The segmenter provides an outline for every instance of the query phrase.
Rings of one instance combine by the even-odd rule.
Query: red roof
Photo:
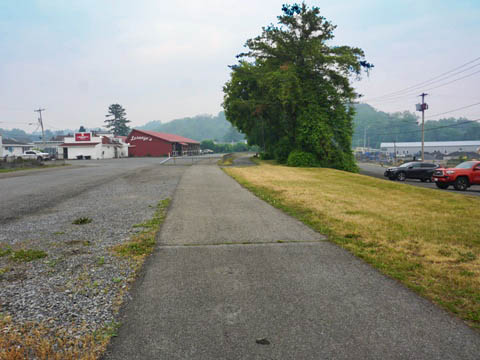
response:
[[[83,143],[77,142],[79,143],[64,143],[58,146],[61,147],[79,146],[94,146],[100,143],[96,142],[81,142]]]
[[[177,135],[165,133],[150,131],[134,129],[133,128],[132,132],[135,131],[149,135],[153,137],[157,138],[173,143],[180,143],[195,144],[199,144],[199,142],[194,140]]]

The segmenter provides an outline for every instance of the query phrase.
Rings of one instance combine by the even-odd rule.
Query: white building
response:
[[[90,132],[74,133],[73,137],[65,137],[64,142],[58,146],[63,149],[62,152],[64,159],[107,159],[124,157],[128,157],[128,144],[126,144],[123,137],[116,137],[112,134],[100,135]]]
[[[68,136],[60,135],[58,135],[54,137],[47,141],[34,141],[35,148],[42,150],[44,152],[49,153],[52,158],[56,158],[60,159],[63,158],[63,149],[59,147],[65,142],[64,138]]]
[[[424,151],[427,153],[439,152],[445,155],[456,152],[476,152],[480,153],[480,140],[478,141],[456,141],[434,142],[424,142]],[[421,154],[421,142],[398,142],[396,143],[380,143],[381,150],[385,151],[393,156],[396,152],[397,157],[399,155],[411,156]]]
[[[32,144],[30,144],[22,142],[12,139],[3,138],[1,142],[1,155],[2,157],[9,156],[21,156],[26,151],[30,150],[35,146]]]
[[[3,156],[3,150],[2,141],[2,137],[0,133],[0,158],[4,157]]]

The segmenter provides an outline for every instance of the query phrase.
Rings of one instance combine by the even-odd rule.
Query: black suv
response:
[[[427,181],[431,181],[434,170],[439,166],[431,163],[415,162],[409,162],[403,164],[397,167],[388,168],[383,175],[391,180],[405,181],[406,178],[419,179],[423,182]]]

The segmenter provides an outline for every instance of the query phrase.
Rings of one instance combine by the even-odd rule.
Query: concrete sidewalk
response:
[[[178,187],[172,206],[160,235],[160,245],[146,265],[146,271],[133,290],[133,299],[125,308],[119,335],[112,343],[106,358],[111,359],[478,359],[480,352],[480,336],[457,319],[406,289],[396,282],[383,276],[360,260],[327,241],[307,227],[259,200],[214,166],[194,166],[186,171]],[[258,339],[266,339],[270,344],[257,344]]]

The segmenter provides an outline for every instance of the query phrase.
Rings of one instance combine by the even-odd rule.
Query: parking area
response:
[[[456,191],[451,187],[445,190],[438,189],[434,183],[422,182],[420,180],[412,179],[406,179],[403,183],[407,185],[419,186],[420,187],[435,189],[439,191],[443,191],[452,192],[460,194],[467,195],[480,196],[480,186],[473,186],[465,191]],[[384,177],[384,173],[387,168],[377,164],[369,163],[358,163],[360,170],[360,174],[376,177],[381,179],[385,179],[385,181],[391,181]],[[401,182],[396,181],[400,184]]]

